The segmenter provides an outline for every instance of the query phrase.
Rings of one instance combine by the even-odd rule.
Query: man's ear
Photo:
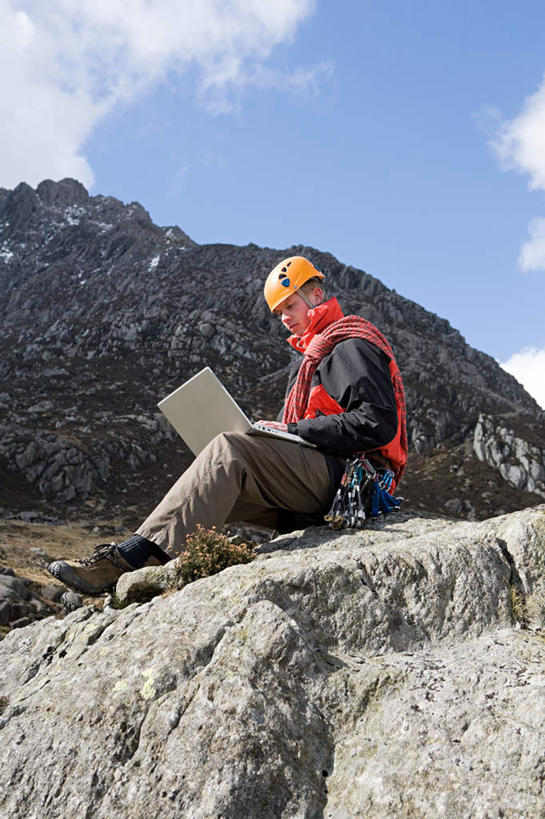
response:
[[[310,296],[313,306],[319,305],[324,299],[325,294],[322,288],[317,286],[312,289]]]

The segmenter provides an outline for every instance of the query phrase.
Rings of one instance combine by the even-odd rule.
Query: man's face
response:
[[[302,336],[307,329],[310,323],[309,308],[302,298],[296,293],[289,296],[280,303],[273,312],[280,317],[282,322],[289,332],[298,336]]]

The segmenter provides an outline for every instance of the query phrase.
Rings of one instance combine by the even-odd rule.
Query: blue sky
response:
[[[374,275],[405,296],[448,319],[471,344],[504,362],[514,356],[515,373],[545,406],[545,76],[545,4],[536,1],[388,0],[235,0],[154,0],[82,0],[76,11],[62,0],[51,0],[47,13],[37,3],[8,1],[1,30],[12,31],[0,61],[10,62],[12,88],[3,90],[4,106],[17,105],[16,123],[0,143],[0,186],[11,187],[23,178],[34,185],[44,177],[78,176],[93,192],[141,202],[158,224],[178,224],[198,242],[254,243],[277,248],[310,244]],[[48,123],[42,135],[28,125],[45,105]],[[26,155],[20,146],[30,139]]]

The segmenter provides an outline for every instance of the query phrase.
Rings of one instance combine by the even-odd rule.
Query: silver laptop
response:
[[[264,434],[285,439],[303,445],[314,447],[315,445],[294,434],[273,429],[251,422],[209,367],[206,367],[158,403],[158,407],[196,456],[216,434],[226,431],[234,431],[251,434]]]

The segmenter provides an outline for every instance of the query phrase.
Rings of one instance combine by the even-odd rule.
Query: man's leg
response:
[[[192,463],[138,530],[137,534],[156,544],[173,556],[183,551],[186,538],[200,524],[207,528],[220,525],[229,520],[241,519],[241,513],[247,504],[265,509],[283,508],[308,514],[325,512],[331,503],[333,491],[325,458],[318,450],[295,444],[278,437],[228,432],[216,436]]]
[[[183,551],[187,537],[200,524],[207,528],[220,525],[229,520],[240,520],[248,509],[272,510],[280,508],[310,514],[324,512],[330,505],[333,493],[326,461],[319,451],[278,438],[264,435],[250,435],[228,432],[216,436],[192,463],[134,535],[119,546],[112,544],[97,547],[94,554],[82,560],[54,561],[48,568],[53,576],[84,594],[98,594],[112,586],[122,574],[145,565],[160,565]]]

